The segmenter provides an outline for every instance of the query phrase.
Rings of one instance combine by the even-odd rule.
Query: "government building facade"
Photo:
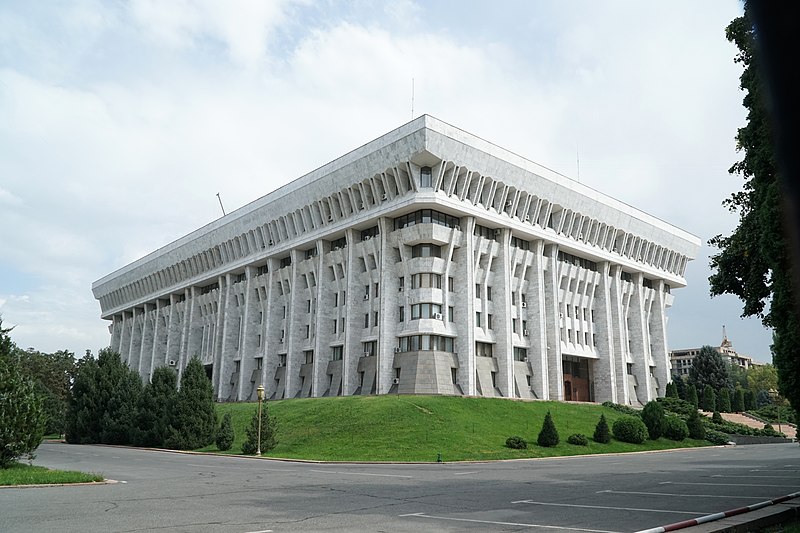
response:
[[[170,365],[180,374],[193,355],[204,363],[219,401],[254,400],[260,384],[271,399],[372,394],[434,394],[641,404],[663,394],[671,373],[665,328],[673,290],[685,286],[684,270],[699,248],[700,239],[667,223],[426,114],[95,282],[92,288],[111,331],[111,347],[147,381],[156,367]]]

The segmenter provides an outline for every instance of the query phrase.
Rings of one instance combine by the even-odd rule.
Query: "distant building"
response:
[[[670,377],[665,316],[673,301],[672,289],[685,287],[684,270],[699,248],[700,239],[663,221],[434,118],[425,115],[96,281],[92,289],[110,326],[111,346],[147,381],[156,367],[168,364],[181,373],[190,357],[198,356],[211,376],[217,400],[253,400],[260,384],[272,399],[367,394],[439,394],[590,401],[638,404],[663,395]]]
[[[672,375],[684,376],[688,375],[691,368],[694,357],[699,354],[701,347],[675,350],[670,351],[670,358]],[[721,344],[713,347],[716,351],[722,355],[732,364],[736,365],[745,370],[760,364],[756,362],[750,357],[746,355],[737,353],[734,349],[732,343],[727,337],[724,325],[723,327],[723,338]]]

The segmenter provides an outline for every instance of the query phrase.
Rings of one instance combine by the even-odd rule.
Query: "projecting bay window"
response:
[[[441,289],[441,275],[432,273],[419,273],[411,276],[411,289],[426,288],[434,288]]]
[[[436,318],[441,318],[441,314],[442,306],[438,304],[428,303],[424,303],[420,304],[411,305],[411,320]]]
[[[420,170],[420,186],[423,188],[429,188],[433,186],[432,181],[432,169],[429,167],[422,167]]]
[[[399,338],[399,348],[401,352],[416,351],[441,351],[453,353],[454,347],[453,338],[435,335],[416,335],[412,336]]]
[[[412,258],[425,257],[441,257],[441,247],[437,245],[426,243],[422,244],[419,244],[412,247]]]
[[[459,218],[448,215],[434,210],[423,209],[394,219],[394,229],[396,230],[411,226],[418,224],[422,224],[431,223],[447,227],[454,228],[459,227],[460,222]]]
[[[515,361],[527,361],[527,348],[515,347],[513,349],[513,356]]]

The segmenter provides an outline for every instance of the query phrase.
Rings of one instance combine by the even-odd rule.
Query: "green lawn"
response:
[[[104,481],[103,475],[71,471],[51,470],[44,467],[26,465],[28,464],[17,463],[6,469],[0,469],[0,486],[17,485],[42,484],[60,484]]]
[[[603,445],[591,441],[600,414],[604,413],[610,426],[622,414],[599,405],[552,402],[525,402],[502,399],[452,397],[446,396],[399,396],[384,395],[284,400],[266,402],[270,412],[278,421],[277,447],[263,454],[271,457],[333,461],[436,461],[440,452],[444,461],[471,460],[489,460],[638,451],[709,445],[706,441],[687,440],[680,442],[661,439],[637,445],[616,441]],[[227,453],[241,453],[241,445],[245,438],[245,429],[257,407],[256,403],[218,403],[219,419],[227,412],[231,413],[236,436],[233,447]],[[551,412],[561,443],[555,448],[540,448],[535,443],[547,410]],[[506,437],[519,434],[529,442],[528,450],[512,450],[504,446]],[[574,433],[583,433],[590,438],[590,443],[586,447],[567,444],[567,437]],[[199,451],[218,451],[213,444]]]

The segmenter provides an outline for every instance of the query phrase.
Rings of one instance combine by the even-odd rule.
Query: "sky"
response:
[[[668,342],[671,349],[720,344],[723,324],[737,351],[769,363],[771,335],[757,319],[740,319],[741,303],[734,296],[709,297],[708,238],[733,231],[738,219],[720,205],[743,181],[727,171],[739,158],[734,137],[745,121],[735,47],[725,39],[725,26],[743,10],[738,0],[653,2],[570,0],[433,0],[429,1],[245,0],[9,1],[0,2],[0,316],[18,346],[48,352],[65,349],[80,355],[107,346],[111,337],[90,290],[92,282],[221,216],[218,195],[228,213],[424,113],[429,114],[700,236],[703,245],[686,271],[687,288],[672,291],[676,301],[668,313]]]

